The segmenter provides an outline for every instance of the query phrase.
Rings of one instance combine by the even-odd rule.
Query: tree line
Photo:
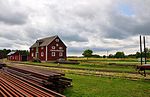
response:
[[[19,52],[21,55],[29,55],[29,51],[27,50],[14,50],[6,49],[2,49],[4,50],[0,50],[0,59],[5,58],[7,58],[7,56],[10,52],[15,51]]]
[[[88,49],[84,51],[83,51],[82,55],[85,57],[90,58],[88,57],[99,58],[140,58],[142,54],[142,57],[145,57],[145,53],[143,51],[142,53],[138,52],[137,52],[134,54],[124,55],[126,54],[122,51],[119,51],[114,54],[110,54],[107,56],[105,55],[101,56],[97,54],[93,54],[93,51],[89,49]],[[150,49],[146,48],[146,58],[150,58]]]

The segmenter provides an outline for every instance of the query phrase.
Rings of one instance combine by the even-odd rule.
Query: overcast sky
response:
[[[84,49],[92,49],[96,53],[101,55],[106,54],[106,51],[113,54],[117,51],[123,51],[127,54],[134,53],[139,51],[139,35],[147,35],[146,40],[147,38],[147,47],[150,47],[150,7],[149,9],[150,4],[150,0],[0,0],[0,50],[5,48],[10,49],[17,49],[28,50],[31,45],[38,39],[55,35],[58,35],[64,42],[67,46],[68,51],[68,55],[81,55]]]

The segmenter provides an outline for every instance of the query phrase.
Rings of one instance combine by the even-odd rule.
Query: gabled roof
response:
[[[16,53],[16,51],[12,51],[6,55],[8,55],[8,56]]]
[[[37,40],[30,48],[36,47],[47,46],[57,37],[59,37],[57,35],[55,36],[49,37]]]

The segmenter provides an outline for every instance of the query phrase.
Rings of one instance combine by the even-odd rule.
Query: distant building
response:
[[[22,53],[18,51],[13,51],[7,54],[7,57],[8,55],[7,59],[13,61],[25,61],[29,60],[29,59],[28,55]]]
[[[36,58],[38,58],[42,61],[54,61],[60,59],[66,59],[66,48],[67,48],[66,46],[58,36],[51,36],[53,37],[49,37],[37,40],[30,48],[30,57],[31,59]]]

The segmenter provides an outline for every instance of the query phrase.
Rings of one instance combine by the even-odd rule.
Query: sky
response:
[[[0,0],[0,49],[12,49],[29,50],[29,47],[38,39],[55,35],[59,36],[67,46],[67,51],[68,56],[81,56],[83,51],[86,49],[90,49],[93,50],[94,54],[106,55],[107,53],[112,54],[118,51],[122,51],[126,54],[136,53],[139,49],[139,35],[146,35],[146,45],[149,49],[150,47],[150,0]]]

